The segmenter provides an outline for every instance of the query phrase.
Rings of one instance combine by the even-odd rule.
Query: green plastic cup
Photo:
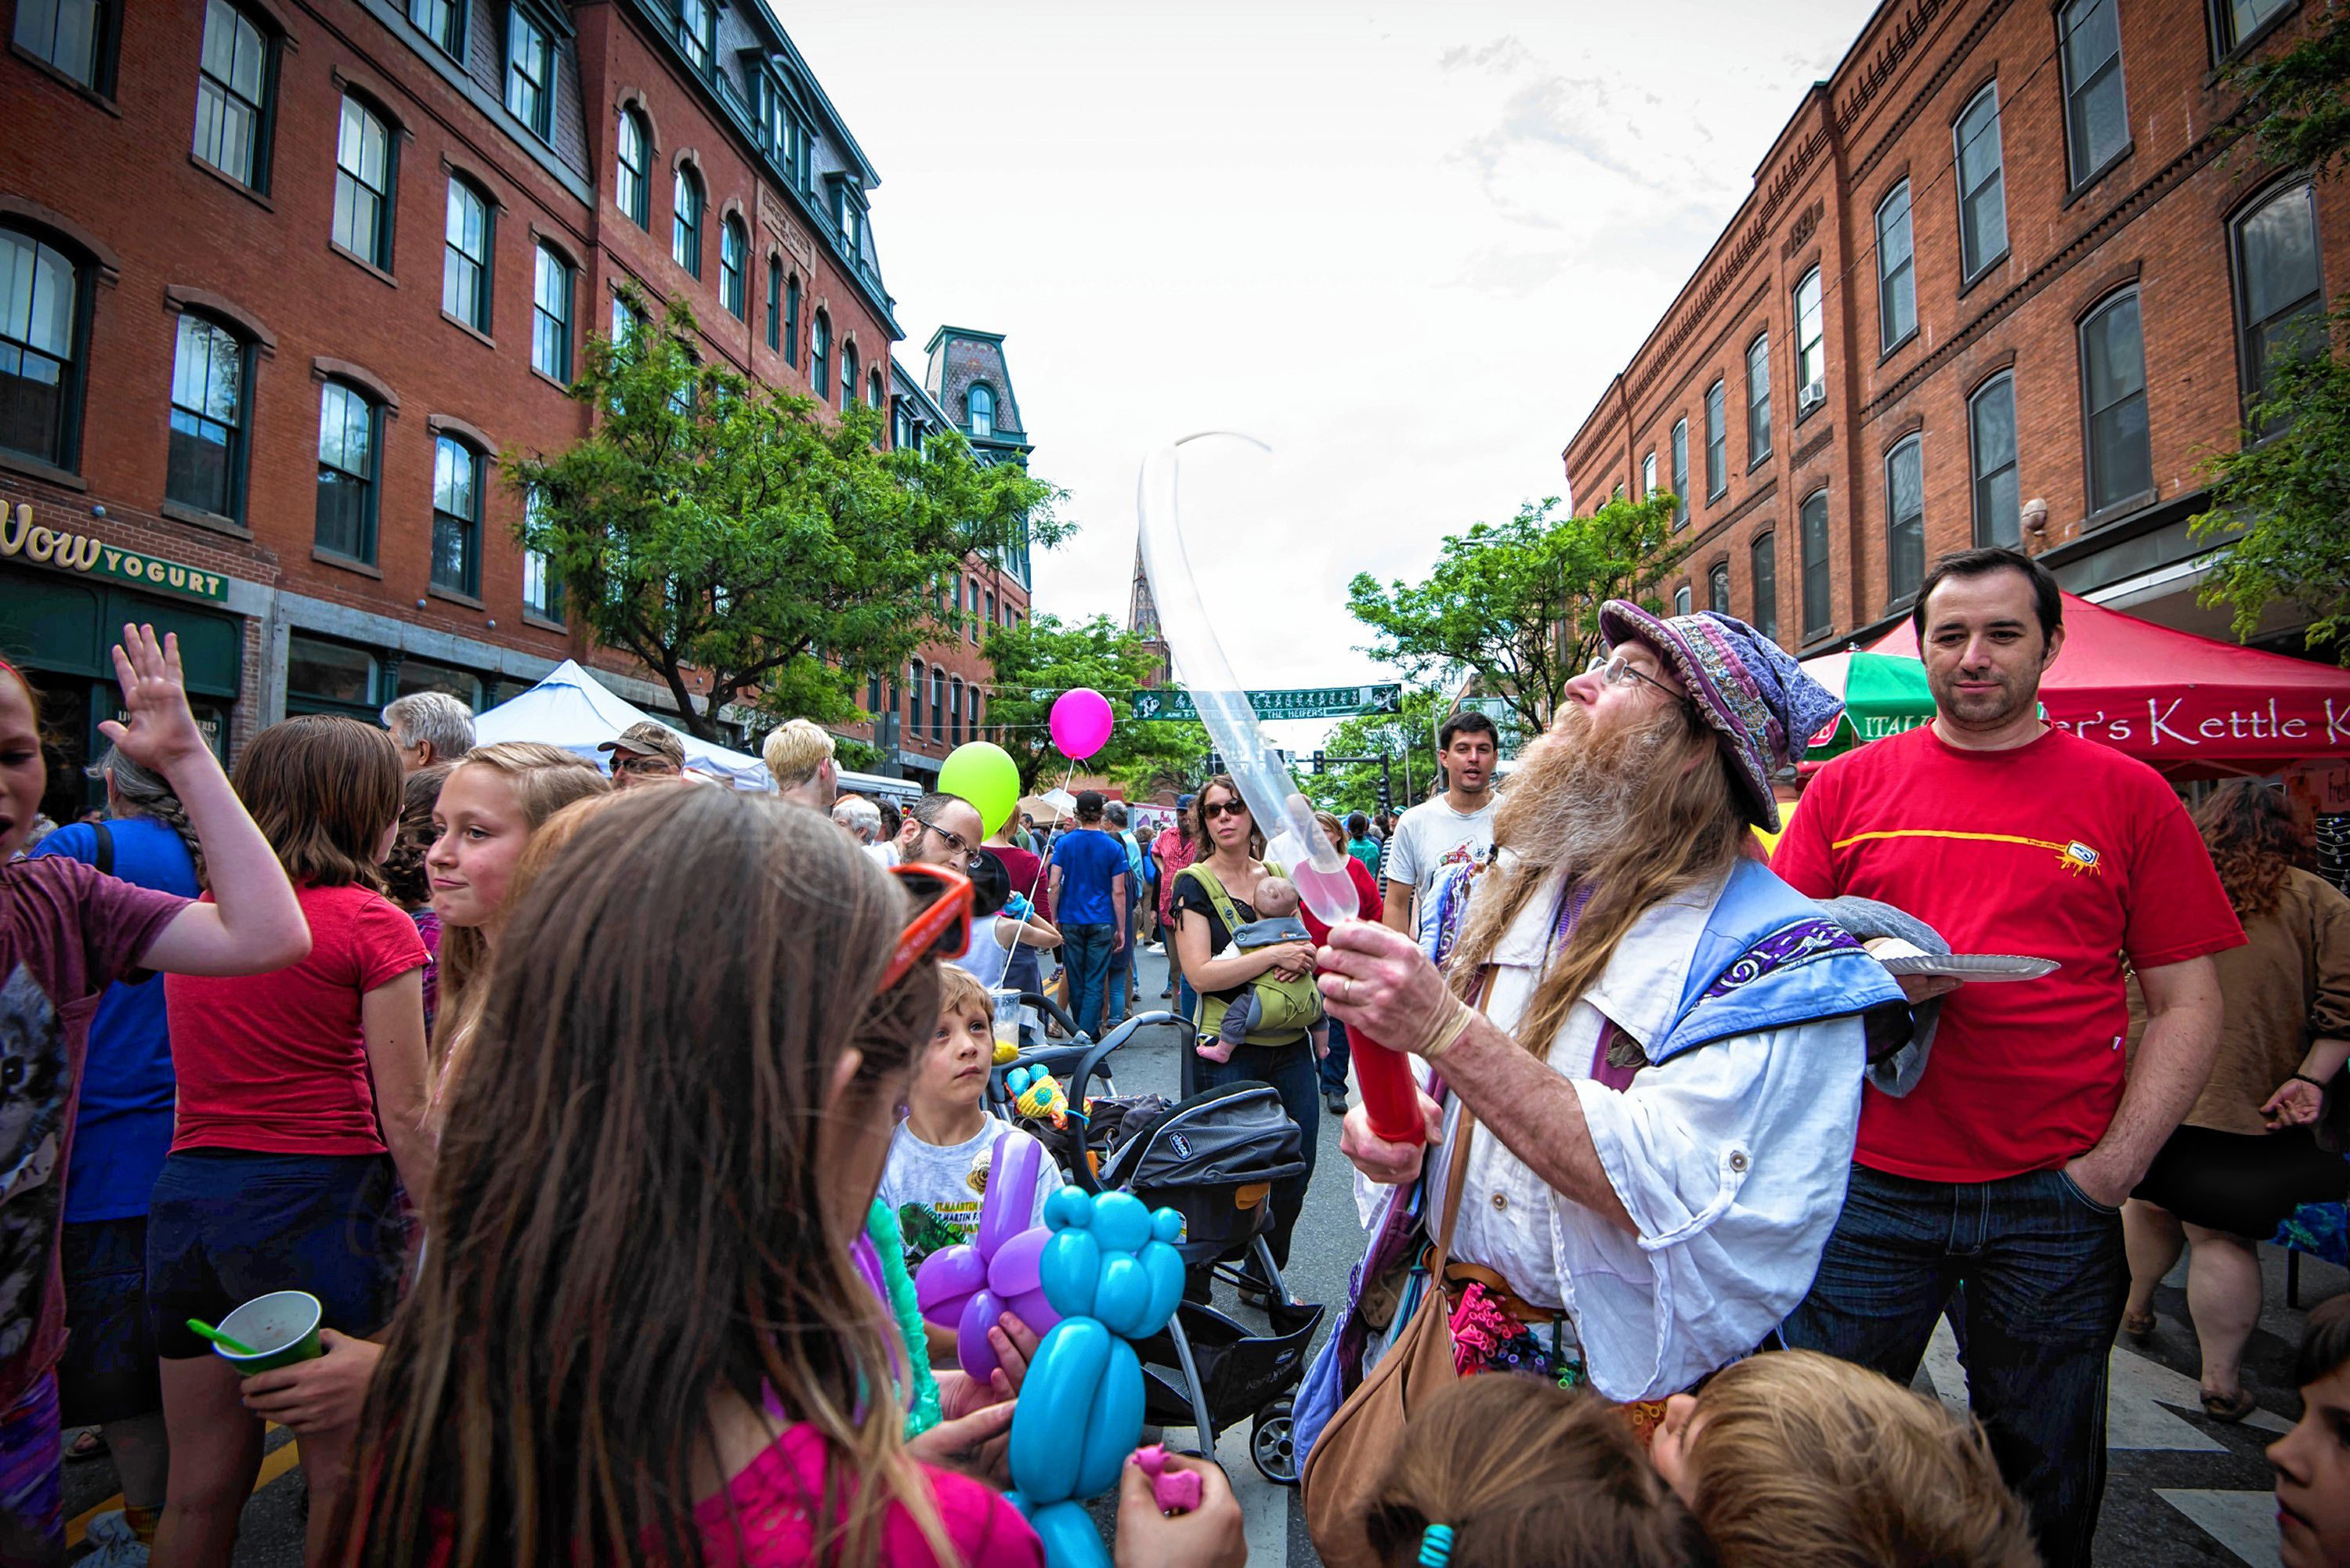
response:
[[[255,1349],[253,1355],[238,1355],[215,1344],[213,1350],[245,1376],[269,1371],[318,1356],[322,1352],[320,1339],[323,1308],[317,1298],[303,1291],[285,1291],[264,1295],[240,1306],[216,1324],[221,1333]]]

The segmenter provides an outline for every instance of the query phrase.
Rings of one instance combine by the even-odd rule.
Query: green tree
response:
[[[2339,165],[2350,161],[2350,95],[2343,85],[2350,80],[2350,17],[2339,7],[2327,7],[2308,34],[2282,51],[2248,56],[2224,67],[2222,79],[2243,93],[2256,148],[2262,160],[2278,167],[2309,169],[2322,177],[2340,173]]]
[[[1434,729],[1450,695],[1433,687],[1407,687],[1398,713],[1358,715],[1337,723],[1319,748],[1329,755],[1388,756],[1393,808],[1399,812],[1416,804],[1436,774]],[[1322,776],[1305,772],[1300,780],[1318,805],[1343,816],[1355,810],[1373,814],[1378,809],[1379,766],[1374,763],[1330,766]]]
[[[1465,535],[1446,536],[1440,558],[1422,583],[1381,585],[1367,574],[1357,575],[1349,587],[1350,608],[1376,635],[1367,651],[1424,680],[1450,668],[1474,674],[1481,694],[1504,699],[1528,734],[1543,730],[1568,680],[1584,670],[1600,647],[1596,609],[1607,598],[1627,597],[1658,607],[1651,590],[1687,554],[1687,545],[1671,544],[1674,497],[1661,490],[1638,502],[1612,497],[1589,515],[1555,518],[1556,498],[1525,505],[1509,524],[1476,524]]]
[[[807,397],[750,380],[722,365],[697,362],[693,317],[680,304],[660,323],[640,326],[623,341],[592,338],[572,395],[597,413],[592,432],[557,454],[507,452],[504,470],[526,504],[515,533],[525,548],[545,555],[571,618],[595,643],[636,657],[668,688],[690,730],[716,740],[720,711],[733,702],[834,724],[860,717],[855,693],[869,672],[893,673],[924,640],[960,633],[961,619],[940,607],[934,586],[970,553],[1008,549],[1022,535],[1049,545],[1068,531],[1052,514],[1059,493],[1014,466],[978,464],[960,436],[941,435],[926,451],[882,451],[882,414],[858,406],[833,418]]]
[[[2350,304],[2324,317],[2311,317],[2303,338],[2268,361],[2269,389],[2251,411],[2251,425],[2237,449],[2206,462],[2211,505],[2190,522],[2193,537],[2226,545],[2199,589],[2202,603],[2232,608],[2232,628],[2241,640],[2252,635],[2272,602],[2293,605],[2313,618],[2304,636],[2307,648],[2330,649],[2338,662],[2350,665]]]
[[[994,670],[986,722],[1003,732],[1000,742],[1018,765],[1024,793],[1057,784],[1070,765],[1050,739],[1049,716],[1054,700],[1068,689],[1091,688],[1108,698],[1118,719],[1107,743],[1077,767],[1079,772],[1105,776],[1133,790],[1188,777],[1209,748],[1203,726],[1194,723],[1138,721],[1132,717],[1130,695],[1156,668],[1157,657],[1139,638],[1100,615],[1073,624],[1045,613],[1015,627],[993,628],[982,649]]]

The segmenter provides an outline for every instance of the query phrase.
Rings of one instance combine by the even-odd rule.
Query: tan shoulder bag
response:
[[[1421,1300],[1387,1353],[1332,1417],[1313,1447],[1301,1479],[1306,1520],[1312,1542],[1326,1568],[1381,1568],[1367,1535],[1367,1520],[1412,1412],[1457,1380],[1444,1278],[1464,1183],[1474,1115],[1463,1104],[1450,1159],[1444,1205]]]

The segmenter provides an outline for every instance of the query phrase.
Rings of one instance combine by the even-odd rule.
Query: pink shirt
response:
[[[813,1426],[795,1425],[733,1478],[724,1492],[701,1501],[695,1510],[711,1568],[794,1568],[816,1561],[811,1519],[826,1489],[827,1445]],[[965,1568],[1042,1568],[1044,1551],[1036,1535],[1004,1498],[975,1480],[923,1465],[920,1471],[932,1489],[946,1538]],[[938,1561],[910,1514],[894,1505],[884,1522],[880,1568],[938,1568]],[[740,1521],[743,1542],[739,1551],[729,1506]]]

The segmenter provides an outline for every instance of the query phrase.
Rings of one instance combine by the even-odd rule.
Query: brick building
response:
[[[588,412],[566,392],[588,335],[618,328],[621,285],[692,305],[709,354],[770,383],[808,388],[827,403],[889,398],[897,327],[879,267],[866,194],[879,179],[798,52],[759,0],[0,0],[10,42],[0,67],[9,131],[0,139],[0,647],[36,680],[71,763],[86,754],[111,705],[104,649],[126,618],[180,630],[200,711],[224,750],[286,711],[374,712],[397,693],[440,687],[480,707],[504,699],[585,645],[564,623],[558,586],[512,541],[519,499],[496,475],[502,450],[556,450],[586,432]],[[668,707],[664,692],[600,653],[616,690],[651,708]],[[53,770],[57,805],[81,781]]]
[[[1729,609],[1804,653],[1868,639],[1907,610],[1926,562],[1974,542],[2022,543],[2074,592],[2174,627],[2225,636],[2225,615],[2193,603],[2210,550],[2187,540],[2187,519],[2208,503],[2198,464],[2237,441],[2248,393],[2294,325],[2316,316],[2350,276],[2350,204],[2342,187],[2265,169],[2246,145],[2229,152],[2239,101],[2215,80],[2222,62],[2285,46],[2319,16],[2297,0],[1886,0],[1828,80],[1813,85],[1756,171],[1752,192],[1654,330],[1565,448],[1565,467],[1578,497],[1667,488],[1680,496],[1690,557],[1662,592],[1680,607]],[[2297,649],[2282,610],[2265,630]]]

